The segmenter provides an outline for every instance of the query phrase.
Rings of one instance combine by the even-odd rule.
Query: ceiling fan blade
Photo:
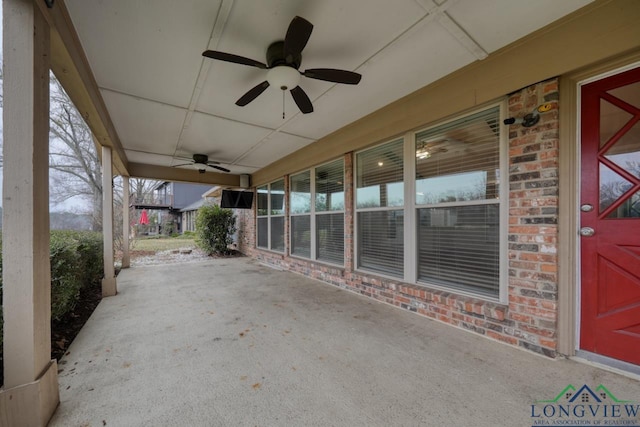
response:
[[[209,164],[208,165],[210,167],[227,173],[231,172],[230,171],[230,170],[220,166]]]
[[[295,102],[303,114],[307,114],[314,111],[313,106],[309,98],[303,89],[297,86],[290,91]]]
[[[187,163],[183,164],[174,165],[171,167],[176,167],[189,166],[193,165],[193,163]]]
[[[316,69],[309,69],[301,73],[305,76],[305,77],[337,83],[355,85],[359,83],[362,77],[360,74],[353,72],[344,70],[324,68],[318,68]]]
[[[266,64],[260,62],[252,59],[228,53],[218,51],[208,50],[201,54],[206,57],[223,61],[245,65],[252,66],[263,69],[267,69]]]
[[[303,18],[298,16],[294,17],[289,26],[285,37],[284,44],[285,61],[289,64],[293,63],[300,55],[307,43],[313,30],[313,24]]]
[[[236,105],[241,106],[245,106],[251,102],[262,93],[269,87],[269,81],[264,81],[251,89],[246,93],[242,97],[236,101]]]

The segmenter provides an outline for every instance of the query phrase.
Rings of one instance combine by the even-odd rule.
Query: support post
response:
[[[102,293],[103,297],[113,296],[117,294],[117,288],[115,275],[114,260],[113,225],[113,183],[112,160],[112,153],[111,148],[107,146],[102,146],[102,177],[103,199],[103,228],[104,262],[104,277],[102,281]]]
[[[59,402],[56,361],[51,359],[51,282],[50,278],[48,180],[50,31],[47,23],[34,2],[22,0],[3,0],[4,98],[3,119],[4,123],[3,242],[4,389],[0,391],[0,426],[38,426],[47,424]]]
[[[122,268],[130,268],[129,238],[130,240],[130,223],[129,212],[130,214],[129,205],[130,196],[129,177],[127,176],[123,176],[123,198],[122,203],[123,215],[123,219],[122,230],[123,228],[122,249],[123,252],[122,257]]]

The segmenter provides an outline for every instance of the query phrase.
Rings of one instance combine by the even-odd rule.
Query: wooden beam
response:
[[[102,280],[102,297],[116,296],[117,292],[117,283],[115,275],[114,258],[114,218],[112,160],[112,151],[110,147],[102,146],[102,183],[103,191],[102,198],[103,202],[102,211],[103,246],[104,276]]]
[[[4,232],[2,241],[3,267],[2,272],[3,290],[4,354],[4,388],[0,389],[0,426],[39,426],[47,424],[59,402],[56,361],[51,359],[51,287],[49,245],[49,172],[48,165],[49,143],[49,84],[50,32],[47,22],[32,2],[21,0],[3,0],[4,89],[3,128],[4,179],[3,186],[3,218]]]
[[[34,0],[50,26],[51,30],[51,69],[76,107],[83,117],[94,135],[94,140],[100,145],[96,147],[100,155],[102,146],[111,147],[113,154],[113,165],[116,172],[120,175],[128,176],[128,161],[125,153],[98,87],[64,2],[59,0],[55,2],[53,8],[47,8],[43,0]]]
[[[134,177],[179,182],[198,183],[231,187],[240,187],[240,175],[211,172],[200,173],[194,169],[194,170],[151,165],[131,162],[129,166],[130,177]]]

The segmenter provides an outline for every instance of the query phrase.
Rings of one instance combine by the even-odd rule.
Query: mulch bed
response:
[[[86,288],[80,292],[80,296],[77,304],[73,311],[63,318],[59,320],[52,320],[51,349],[52,357],[59,361],[66,352],[71,343],[89,318],[101,300],[102,296],[101,282],[94,285]]]

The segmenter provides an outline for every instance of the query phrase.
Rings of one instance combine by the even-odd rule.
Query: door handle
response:
[[[586,237],[590,237],[594,235],[595,234],[595,230],[593,228],[589,227],[582,227],[579,232],[581,236]]]

